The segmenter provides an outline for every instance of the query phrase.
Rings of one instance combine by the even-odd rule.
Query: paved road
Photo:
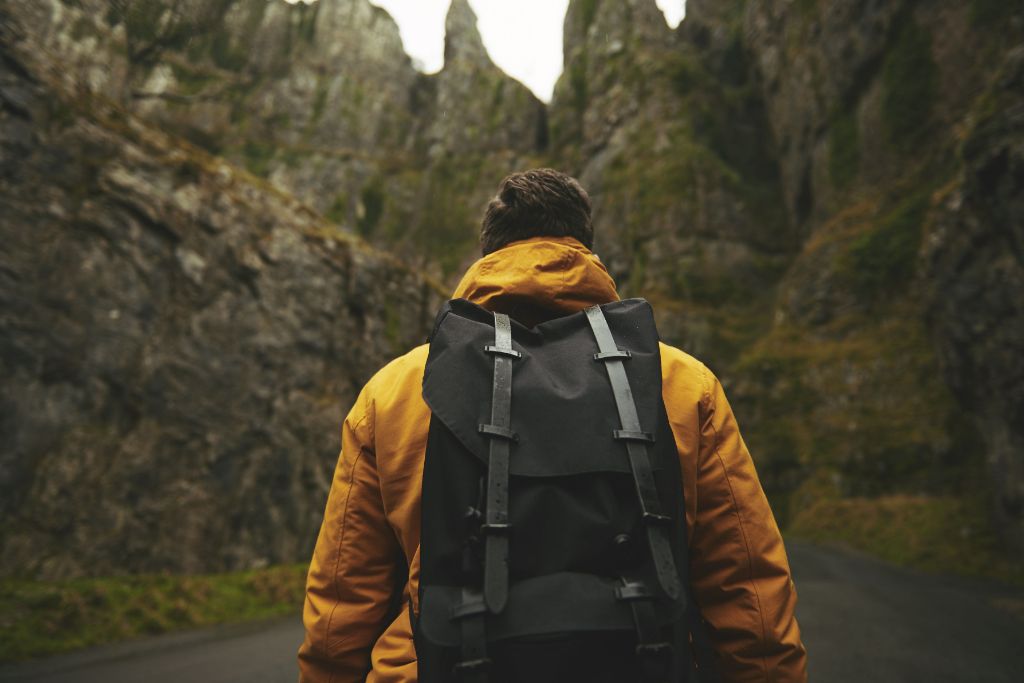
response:
[[[296,617],[282,620],[201,630],[189,633],[162,636],[93,649],[14,667],[0,668],[0,681],[46,683],[292,683],[298,679],[295,654],[302,637],[301,621]]]
[[[1024,679],[1024,618],[1015,614],[1024,614],[1024,592],[967,580],[920,575],[853,554],[793,542],[788,546],[800,597],[799,616],[810,656],[811,683],[1021,683]],[[206,630],[105,647],[12,668],[0,668],[0,681],[47,683],[279,683],[296,680],[294,654],[302,634],[298,619],[280,621]]]
[[[917,574],[857,555],[795,543],[787,544],[799,596],[798,617],[809,655],[809,679],[817,683],[1024,683],[1024,592],[982,582]]]

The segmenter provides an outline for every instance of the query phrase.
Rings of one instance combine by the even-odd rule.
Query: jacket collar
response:
[[[533,326],[544,321],[577,312],[590,306],[618,300],[615,283],[599,258],[576,239],[567,237],[540,237],[514,242],[476,261],[467,271],[453,294],[453,298],[464,298],[489,310],[505,313],[526,326]]]

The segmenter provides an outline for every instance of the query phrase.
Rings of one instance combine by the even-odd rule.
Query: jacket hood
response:
[[[538,237],[511,243],[476,261],[467,271],[453,293],[453,298],[464,298],[489,310],[506,314],[529,328],[547,320],[578,312],[590,306],[619,300],[615,284],[604,265],[597,256],[576,239],[567,237]]]

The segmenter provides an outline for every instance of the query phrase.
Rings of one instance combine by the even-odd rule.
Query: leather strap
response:
[[[617,599],[628,603],[632,611],[637,638],[636,655],[643,680],[653,683],[670,680],[674,653],[671,643],[665,641],[657,620],[653,604],[656,597],[642,581],[623,577],[621,586],[616,589],[615,594]]]
[[[454,672],[463,683],[488,683],[488,673],[491,662],[487,655],[486,628],[485,614],[487,609],[479,589],[464,587],[462,591],[462,601],[453,609],[452,618],[459,620],[461,636],[461,660],[454,666]]]
[[[638,498],[641,508],[642,518],[658,581],[661,587],[670,598],[675,599],[679,596],[681,589],[673,555],[670,536],[670,518],[663,514],[654,479],[646,444],[650,436],[642,430],[623,361],[602,310],[599,305],[586,309],[586,314],[598,345],[600,358],[594,357],[605,365],[613,392],[621,424],[621,430],[615,430],[614,437],[625,443]]]
[[[508,596],[509,467],[510,445],[515,436],[511,429],[511,402],[512,360],[520,356],[512,348],[511,323],[507,315],[495,312],[495,344],[484,349],[494,355],[494,374],[490,425],[480,425],[480,431],[490,438],[484,530],[485,534],[484,573],[484,600],[490,613],[499,614],[505,607]]]

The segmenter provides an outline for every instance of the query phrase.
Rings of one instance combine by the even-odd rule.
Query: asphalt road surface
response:
[[[791,542],[788,547],[800,599],[798,614],[808,651],[811,683],[1024,683],[1024,591],[976,581],[918,574],[851,553]],[[296,681],[295,652],[303,634],[298,618],[212,629],[119,644],[0,669],[0,681],[31,681],[35,683],[276,683]]]

